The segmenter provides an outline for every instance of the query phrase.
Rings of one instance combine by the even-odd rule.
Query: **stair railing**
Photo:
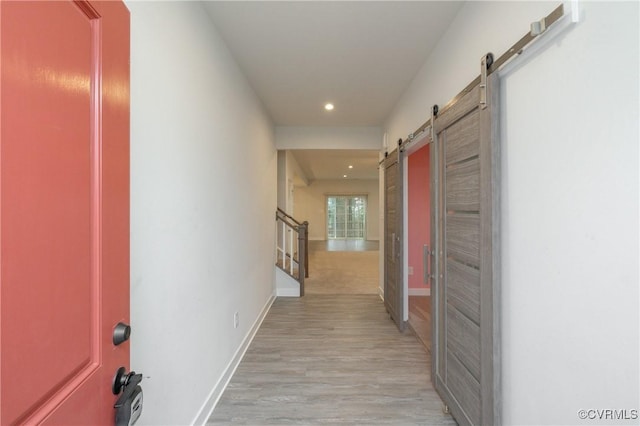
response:
[[[304,279],[308,277],[308,222],[299,222],[290,215],[278,208],[276,212],[276,265],[295,279],[300,283],[300,295],[304,296]]]

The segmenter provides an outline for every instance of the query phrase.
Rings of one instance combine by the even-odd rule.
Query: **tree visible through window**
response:
[[[366,239],[366,196],[327,196],[327,233],[328,239]]]

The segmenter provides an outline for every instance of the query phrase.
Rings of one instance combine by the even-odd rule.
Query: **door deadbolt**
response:
[[[117,346],[126,341],[129,340],[131,332],[131,328],[127,323],[119,322],[115,327],[113,333],[113,345]]]

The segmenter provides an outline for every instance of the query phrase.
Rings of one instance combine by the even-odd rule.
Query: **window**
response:
[[[367,196],[327,196],[327,235],[328,239],[366,239],[366,206]]]

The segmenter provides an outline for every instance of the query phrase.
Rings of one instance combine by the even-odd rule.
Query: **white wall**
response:
[[[583,20],[502,80],[503,207],[502,243],[503,247],[503,424],[519,425],[566,424],[620,424],[600,419],[579,420],[579,409],[639,409],[639,305],[638,198],[639,12],[638,3],[583,2]],[[393,141],[412,132],[427,119],[430,105],[443,105],[479,74],[480,57],[490,50],[498,56],[528,31],[529,24],[550,12],[559,3],[467,2],[389,118],[385,128]]]
[[[131,316],[132,327],[131,368],[144,374],[144,409],[139,425],[192,424],[201,409],[212,407],[212,393],[243,340],[274,292],[273,246],[277,159],[272,124],[215,30],[201,4],[194,2],[130,2],[131,20]],[[234,330],[233,315],[236,310],[240,316],[240,327]]]
[[[380,127],[276,127],[276,144],[277,148],[282,150],[295,149],[358,149],[377,150],[381,149],[382,134]]]
[[[295,208],[295,198],[296,188],[300,186],[305,186],[309,184],[309,180],[308,179],[300,167],[297,161],[291,151],[286,151],[286,159],[285,163],[286,169],[286,207],[285,211],[297,219]]]
[[[286,210],[287,206],[287,151],[278,151],[277,154],[277,205],[281,210]]]
[[[286,153],[286,159],[288,178],[292,180],[296,185],[301,186],[305,186],[309,184],[309,180],[291,151],[287,150]]]

